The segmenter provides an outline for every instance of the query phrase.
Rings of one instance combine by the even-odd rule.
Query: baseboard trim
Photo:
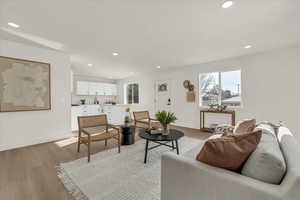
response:
[[[14,149],[30,146],[38,144],[46,143],[51,142],[58,140],[59,140],[72,137],[71,131],[69,134],[61,134],[50,137],[44,138],[46,137],[41,138],[37,138],[31,141],[27,141],[26,143],[22,143],[8,144],[0,145],[0,151],[4,151]]]

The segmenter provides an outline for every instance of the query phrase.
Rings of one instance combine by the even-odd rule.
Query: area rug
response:
[[[161,163],[161,155],[167,151],[171,151],[170,148],[163,146],[159,147],[148,152],[148,157],[147,164],[143,163],[144,156],[145,140],[139,140],[134,145],[126,146],[122,146],[120,155],[115,148],[92,155],[90,163],[87,163],[87,159],[83,158],[70,162],[61,164],[57,166],[58,176],[67,189],[76,200],[160,200],[160,185]],[[194,139],[189,137],[183,137],[179,142],[180,153],[186,152],[201,143],[201,140]],[[150,146],[155,144],[150,142]]]

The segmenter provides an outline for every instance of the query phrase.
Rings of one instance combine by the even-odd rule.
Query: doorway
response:
[[[164,110],[167,111],[172,111],[172,103],[173,105],[172,95],[171,90],[172,92],[172,81],[170,80],[165,80],[163,81],[156,81],[155,86],[155,110],[156,112]]]

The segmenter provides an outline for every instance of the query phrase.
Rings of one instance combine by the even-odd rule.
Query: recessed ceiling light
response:
[[[112,54],[113,56],[117,56],[120,55],[116,52],[113,52]]]
[[[228,8],[232,6],[233,5],[233,1],[226,1],[222,4],[222,8]]]
[[[246,49],[252,48],[252,46],[251,45],[247,45],[243,47]]]
[[[19,28],[20,26],[19,25],[12,22],[9,22],[8,25],[15,28]]]
[[[160,66],[156,66],[156,68],[160,69],[162,67]]]
[[[88,64],[89,67],[92,67],[94,65],[92,64]]]

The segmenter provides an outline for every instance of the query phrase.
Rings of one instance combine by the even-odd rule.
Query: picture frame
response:
[[[51,65],[48,63],[9,57],[0,56],[0,112],[11,112],[28,111],[32,111],[51,110]]]
[[[158,84],[158,92],[167,92],[168,90],[168,84],[166,83],[161,83],[163,84]]]

